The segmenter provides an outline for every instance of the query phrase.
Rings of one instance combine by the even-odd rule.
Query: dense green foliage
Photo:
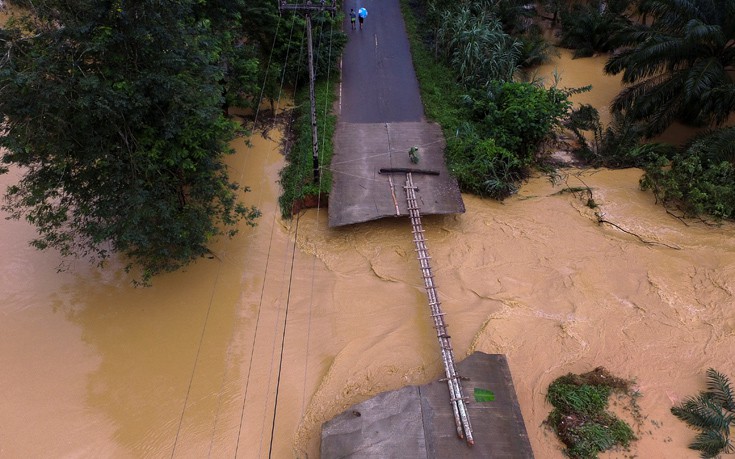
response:
[[[518,184],[523,177],[524,166],[518,157],[504,148],[497,145],[493,139],[481,139],[476,136],[468,136],[468,139],[458,139],[448,145],[447,154],[450,169],[457,179],[463,191],[468,192],[482,196],[505,197],[517,191]]]
[[[688,397],[680,405],[672,407],[671,412],[677,417],[699,432],[689,447],[700,452],[702,458],[714,458],[723,453],[735,453],[735,446],[730,437],[731,432],[735,425],[735,393],[732,388],[729,380],[725,375],[710,368],[707,372],[707,390],[701,392],[695,397]]]
[[[589,416],[593,415],[606,409],[608,404],[608,398],[611,392],[611,388],[603,385],[590,385],[586,384],[580,385],[572,384],[557,380],[549,386],[547,398],[554,407],[565,413],[573,412]]]
[[[466,96],[465,101],[472,106],[472,119],[476,124],[481,136],[494,139],[496,143],[517,155],[524,165],[530,166],[533,162],[541,144],[554,128],[560,127],[561,120],[567,117],[572,105],[568,98],[568,93],[553,87],[548,89],[529,83],[504,82],[506,83],[494,82],[487,91],[473,91],[471,96]]]
[[[253,49],[241,43],[239,1],[124,2],[77,1],[73,3],[51,0],[34,3],[29,16],[10,23],[0,31],[2,58],[0,69],[0,112],[5,121],[0,146],[6,149],[2,162],[18,166],[23,178],[9,189],[5,208],[16,218],[26,218],[40,233],[32,244],[39,248],[55,247],[64,255],[92,257],[102,263],[113,251],[125,255],[144,282],[157,273],[176,269],[207,252],[207,244],[216,234],[229,233],[240,218],[252,223],[258,212],[237,202],[237,185],[230,180],[223,160],[237,127],[222,112],[227,101],[243,101],[242,94],[254,93],[257,64]]]
[[[707,126],[724,123],[735,108],[735,84],[732,71],[735,67],[735,0],[649,0],[640,4],[641,12],[653,19],[652,24],[630,23],[626,30],[615,35],[612,43],[619,49],[606,63],[605,72],[616,75],[622,73],[623,82],[629,85],[614,99],[612,108],[644,126],[648,137],[660,133],[676,120],[695,126]]]
[[[580,375],[569,374],[556,379],[548,388],[547,400],[554,407],[546,421],[554,430],[567,448],[564,452],[573,459],[596,459],[599,453],[619,446],[628,446],[635,436],[630,426],[626,423],[607,411],[609,397],[615,390],[626,394],[629,390],[627,381],[613,377],[602,368],[597,368],[591,372]]]
[[[464,191],[484,196],[503,198],[517,191],[517,186],[537,160],[537,154],[545,140],[567,114],[571,106],[567,93],[553,88],[547,89],[528,83],[504,82],[494,82],[487,91],[474,90],[473,96],[465,95],[463,101],[469,109],[468,122],[462,126],[457,137],[448,144],[446,153],[450,167]]]
[[[612,37],[630,22],[623,14],[627,1],[619,1],[604,2],[595,0],[589,3],[573,3],[567,8],[561,9],[561,24],[562,28],[560,40],[560,45],[564,47],[574,49],[574,57],[588,57],[600,52],[608,52],[613,50],[615,46],[611,40]]]
[[[454,2],[443,0],[420,1],[411,2],[421,14],[422,27],[431,32],[423,36],[433,49],[435,56],[442,55],[451,65],[460,67],[460,77],[475,85],[498,79],[509,80],[516,71],[546,62],[552,49],[543,37],[541,30],[533,21],[537,14],[536,9],[523,0],[511,0],[495,1],[489,0]]]
[[[435,34],[436,46],[451,67],[458,70],[460,83],[467,86],[484,86],[495,80],[507,81],[511,79],[518,68],[521,48],[521,43],[505,32],[499,19],[489,12],[481,8],[472,8],[468,5],[459,5],[456,9],[452,8],[444,10],[440,13],[440,24]]]
[[[331,113],[331,108],[336,98],[334,87],[329,85],[330,81],[324,80],[317,84],[315,89],[317,104],[317,119],[320,174],[318,182],[314,182],[313,156],[309,92],[308,87],[301,90],[296,96],[297,107],[292,127],[294,142],[289,149],[287,155],[288,165],[280,171],[280,180],[282,191],[279,202],[283,218],[288,219],[303,201],[311,198],[320,199],[328,195],[332,184],[332,177],[328,166],[331,162],[333,151],[332,139],[336,124],[336,116]]]
[[[488,2],[470,2],[457,5],[446,2],[403,1],[403,12],[427,116],[443,125],[447,142],[446,154],[449,166],[464,191],[501,199],[516,191],[520,182],[539,158],[540,147],[571,109],[567,92],[511,81],[520,65],[522,42],[519,38],[509,35],[509,31],[518,30],[520,21],[511,21],[509,11],[525,16],[529,11],[515,3],[509,6]]]
[[[676,206],[689,216],[707,214],[719,219],[735,219],[735,126],[705,133],[696,137],[676,153],[670,161],[666,157],[648,163],[645,167],[646,173],[642,181],[643,189],[652,189],[665,204]]]

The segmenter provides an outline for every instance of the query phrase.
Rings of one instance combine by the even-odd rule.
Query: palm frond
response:
[[[696,136],[685,145],[685,149],[688,155],[695,155],[699,157],[706,158],[710,163],[717,164],[726,161],[735,164],[735,127],[728,127],[705,132]],[[728,395],[723,396],[726,400],[733,401],[732,389]],[[730,403],[723,404],[728,410],[733,411]],[[720,388],[725,395],[729,386]]]
[[[689,21],[684,29],[685,36],[690,39],[695,40],[701,43],[707,43],[715,45],[722,46],[726,40],[725,39],[722,28],[718,25],[712,25],[704,23],[700,20],[693,19]]]
[[[705,99],[708,92],[722,84],[724,80],[729,78],[724,70],[720,61],[714,58],[701,59],[694,63],[688,73],[685,86],[685,91],[687,99],[699,101]]]
[[[691,426],[702,431],[713,430],[723,431],[729,429],[729,417],[725,415],[720,405],[713,401],[711,397],[708,393],[701,393],[696,397],[686,399],[681,406],[671,407],[671,412],[677,417]]]
[[[696,1],[692,0],[660,0],[651,2],[650,9],[651,13],[659,18],[659,23],[658,27],[670,27],[675,28],[680,27],[686,22],[688,18],[693,18],[706,20],[699,8]]]
[[[697,126],[723,123],[735,109],[735,89],[729,91],[728,86],[735,84],[731,72],[735,67],[735,3],[731,0],[644,0],[639,4],[640,12],[654,18],[652,25],[626,25],[608,41],[618,47],[616,52],[605,65],[605,72],[609,74],[622,74],[622,82],[635,87],[620,94],[615,102],[617,106],[626,106],[630,114],[643,123],[654,122],[660,124],[651,131],[660,131],[662,125],[675,119]],[[642,88],[650,90],[655,78],[669,74],[671,82],[685,82],[680,85],[667,83],[668,88],[648,94]],[[666,100],[665,96],[679,101],[661,106],[659,102]],[[673,115],[663,112],[677,107],[677,112]],[[645,85],[637,86],[641,81],[646,81]]]
[[[730,113],[735,112],[735,83],[724,84],[712,89],[708,94],[707,98],[701,101],[701,107],[702,111],[712,114],[712,121],[717,125],[721,125],[728,120]]]
[[[702,458],[715,458],[724,450],[728,448],[732,448],[732,445],[722,432],[709,430],[698,434],[689,446],[692,449],[700,451]]]
[[[707,387],[709,394],[711,394],[713,401],[721,405],[725,409],[735,413],[735,393],[734,393],[729,380],[724,374],[720,373],[714,369],[712,368],[707,370],[707,379],[708,377]],[[727,131],[732,133],[734,131]]]
[[[692,52],[689,48],[689,44],[677,37],[659,35],[651,37],[636,47],[622,52],[610,58],[605,67],[606,73],[615,74],[623,72],[622,82],[628,84],[666,72],[670,67],[675,67],[678,62],[692,58]]]

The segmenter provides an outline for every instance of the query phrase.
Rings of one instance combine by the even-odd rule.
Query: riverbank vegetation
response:
[[[522,2],[403,0],[402,4],[427,115],[444,126],[447,141],[447,160],[464,191],[500,198],[514,192],[531,167],[545,167],[544,143],[566,128],[578,141],[572,149],[580,159],[595,167],[643,167],[642,187],[653,190],[665,205],[678,208],[686,216],[703,215],[721,219],[735,219],[735,176],[733,170],[735,155],[726,140],[731,133],[723,127],[735,109],[735,53],[731,52],[735,34],[735,0],[660,0],[641,2],[561,2],[550,0],[531,7]],[[557,35],[557,46],[572,48],[576,58],[609,52],[605,72],[621,75],[626,86],[612,103],[612,124],[603,127],[594,108],[587,106],[572,108],[568,98],[571,91],[523,81],[530,69],[548,56],[550,44],[540,39],[542,30],[552,28],[546,36]],[[675,122],[711,128],[681,147],[650,141]],[[512,114],[520,106],[534,113],[523,119]],[[530,139],[513,135],[514,128],[526,133],[529,129],[536,134]],[[556,106],[537,103],[547,96]],[[509,91],[510,87],[536,88]],[[509,105],[497,104],[504,97]]]
[[[545,159],[540,148],[554,130],[559,128],[571,109],[569,97],[574,90],[563,90],[557,87],[545,88],[535,83],[515,81],[523,68],[544,61],[549,50],[544,41],[539,39],[540,31],[525,20],[532,14],[521,2],[499,2],[495,4],[476,2],[422,2],[418,0],[403,0],[402,5],[413,57],[427,116],[443,126],[447,143],[446,155],[449,168],[456,177],[463,191],[501,199],[515,192],[521,180],[528,176],[532,167],[542,165]]]
[[[337,97],[334,88],[334,80],[322,79],[317,83],[315,90],[317,113],[318,145],[318,175],[315,180],[313,154],[309,90],[306,86],[295,95],[296,107],[291,115],[293,120],[286,150],[287,165],[280,171],[280,181],[282,192],[279,201],[282,217],[288,220],[303,207],[312,207],[326,203],[318,201],[325,198],[331,189],[332,181],[331,171],[325,165],[330,165],[333,152],[332,139],[336,125],[336,117],[330,110]]]

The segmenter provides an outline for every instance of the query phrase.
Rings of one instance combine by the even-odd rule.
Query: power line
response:
[[[179,421],[174,443],[171,454],[171,458],[174,457],[184,417],[195,375],[200,353],[202,346],[208,321],[212,307],[215,292],[221,270],[221,263],[218,268],[217,273],[210,297],[210,299],[200,337],[194,362],[185,398],[184,403]]]
[[[174,444],[172,448],[171,457],[174,457],[186,409],[198,363],[200,352],[202,347],[208,321],[212,307],[214,296],[221,271],[221,263],[218,267],[217,273],[210,297],[210,300],[202,329],[198,346],[183,406],[176,433]],[[277,26],[270,52],[263,83],[262,85],[255,116],[254,127],[257,123],[257,119],[259,111],[260,103],[262,99],[272,56],[274,51],[276,39],[280,25],[281,15],[279,10]],[[213,427],[212,438],[213,438],[216,425],[216,419]],[[241,172],[238,183],[242,181],[243,172]],[[213,441],[211,439],[210,444],[210,455]]]
[[[278,401],[282,372],[285,343],[288,320],[288,316],[290,308],[291,291],[293,279],[294,263],[296,251],[296,244],[294,240],[291,256],[291,266],[289,274],[289,278],[284,318],[283,323],[283,329],[281,337],[280,354],[277,376],[274,403],[274,408],[272,422],[268,458],[272,457],[273,443],[277,415]],[[294,236],[298,235],[298,229],[300,218],[297,218]]]
[[[254,351],[258,333],[260,326],[261,313],[265,294],[265,281],[270,266],[271,252],[276,224],[275,225],[276,214],[274,213],[271,229],[271,234],[266,259],[266,264],[264,268],[263,283],[261,289],[254,333],[251,345],[251,351],[246,380],[245,388],[242,401],[241,414],[238,431],[238,435],[235,453],[235,458],[238,454],[244,419],[245,406],[249,389],[250,380],[254,358]],[[295,22],[295,17],[292,21],[286,53],[282,70],[285,75],[291,44]],[[280,99],[284,80],[282,77],[278,95],[278,104],[280,107]],[[258,102],[258,108],[262,104],[262,91],[261,98]],[[277,37],[277,33],[274,37],[274,46]],[[279,22],[281,17],[279,14]]]
[[[256,111],[253,123],[253,130],[257,129],[257,123],[265,89],[267,82],[270,69],[280,26],[282,16],[279,11],[278,19],[264,74],[259,97],[256,102]],[[208,457],[211,457],[215,434],[219,417],[221,405],[222,394],[226,378],[227,372],[225,369],[220,387],[219,396],[219,400],[213,425],[210,440],[210,444],[208,453]],[[260,208],[263,201],[263,193],[260,191],[255,208]],[[246,168],[242,167],[238,183],[241,182]],[[260,308],[256,321],[256,334],[260,318]],[[261,180],[261,190],[265,182],[265,175]],[[234,327],[230,339],[231,344],[235,333]],[[269,257],[267,255],[265,271],[267,271]],[[270,155],[270,149],[267,154]],[[270,246],[268,252],[270,254]]]
[[[298,235],[300,216],[297,216],[294,232],[294,243],[292,248],[291,263],[291,269],[289,273],[288,291],[282,330],[279,363],[276,384],[269,450],[269,457],[272,457],[279,398],[284,356],[292,287],[296,250],[296,242]],[[313,68],[313,55],[311,47],[311,20],[308,14],[306,24],[309,50],[310,90],[312,126],[312,143],[314,147],[314,152],[316,155],[318,151],[317,144],[317,135],[316,112],[314,88],[315,78]],[[322,177],[317,172],[320,167],[318,155],[315,159],[315,179],[318,178],[320,186]],[[321,44],[321,37],[323,33],[323,26],[320,30],[319,51]],[[312,295],[313,293],[314,271],[312,266]],[[329,54],[331,62],[331,33],[330,36],[330,50]],[[307,350],[308,348],[309,339],[308,335],[309,331],[307,328]],[[308,310],[311,314],[311,303]],[[328,66],[328,74],[331,65]],[[304,370],[307,371],[308,367],[307,365]],[[308,349],[307,356],[306,360],[308,360]],[[330,23],[333,28],[333,22]]]
[[[310,340],[312,313],[314,294],[315,268],[317,256],[313,256],[312,261],[310,294],[307,324],[305,359],[302,395],[302,400],[301,415],[305,414],[306,392],[306,387],[308,372],[308,360],[310,348]],[[330,21],[329,48],[327,63],[327,72],[326,91],[329,95],[329,87],[331,72],[331,61],[333,38],[334,21]],[[326,137],[324,134],[327,118],[329,97],[325,98],[323,121],[322,126],[322,153],[324,152],[326,143]],[[317,200],[316,221],[316,231],[319,232],[319,218],[321,206],[321,191],[323,174],[320,174],[319,189],[320,194]],[[320,168],[323,166],[320,161]]]

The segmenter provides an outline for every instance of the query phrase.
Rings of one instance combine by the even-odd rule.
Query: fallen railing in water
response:
[[[468,445],[474,445],[474,440],[472,434],[472,430],[466,404],[466,399],[463,394],[459,376],[456,371],[450,337],[447,333],[444,317],[445,313],[441,311],[441,306],[439,301],[429,260],[429,256],[416,197],[416,188],[413,182],[412,173],[408,172],[406,176],[406,183],[405,188],[413,236],[431,311],[431,315],[440,345],[443,362],[458,436],[466,440]]]

